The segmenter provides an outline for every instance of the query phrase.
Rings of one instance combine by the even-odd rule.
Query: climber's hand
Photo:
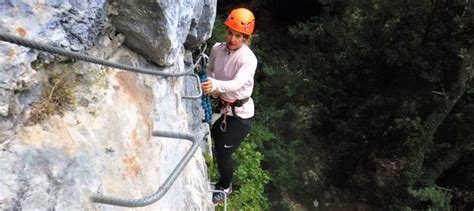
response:
[[[202,89],[204,94],[209,94],[211,92],[212,88],[212,80],[207,80],[209,81],[203,82],[201,83]]]

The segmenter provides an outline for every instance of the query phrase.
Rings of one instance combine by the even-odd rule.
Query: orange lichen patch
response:
[[[25,29],[22,27],[18,27],[16,30],[18,34],[22,37],[25,37],[27,33]]]
[[[57,136],[53,138],[54,143],[56,143],[64,149],[68,154],[72,156],[76,153],[79,146],[78,144],[72,135],[70,129],[73,129],[69,127],[68,127],[66,122],[65,122],[63,118],[57,115],[55,115],[50,118],[49,118],[51,126],[53,127],[54,134],[58,135]],[[62,141],[57,141],[60,140]]]
[[[149,135],[151,136],[153,125],[152,115],[153,96],[152,89],[146,86],[142,83],[139,83],[141,80],[137,77],[137,73],[129,72],[121,72],[116,75],[117,81],[122,89],[124,93],[130,102],[136,104],[141,117],[143,118],[141,122],[142,126],[147,127],[149,131]]]
[[[143,145],[141,145],[139,140],[137,136],[137,131],[135,128],[132,132],[131,138],[132,142],[131,141],[132,147],[132,149],[136,151],[137,154],[142,154],[143,150]]]
[[[43,143],[43,141],[47,139],[46,135],[47,135],[41,126],[37,125],[32,125],[34,126],[25,127],[18,131],[17,137],[18,139],[21,143],[37,147],[41,147]]]
[[[142,172],[142,168],[139,162],[139,159],[137,155],[126,155],[123,159],[123,163],[124,163],[127,169],[128,170],[124,173],[123,177],[127,178],[128,177],[137,177]]]
[[[120,189],[119,185],[116,180],[111,180],[110,178],[106,177],[104,178],[103,179],[104,186],[105,188],[107,193],[116,194],[120,193]]]
[[[36,125],[28,126],[23,128],[19,131],[17,136],[21,143],[34,146],[40,148],[55,148],[64,150],[68,155],[72,156],[76,153],[79,146],[70,133],[69,129],[64,121],[61,117],[55,115],[49,118],[41,125]],[[43,128],[45,127],[49,128],[46,130]]]

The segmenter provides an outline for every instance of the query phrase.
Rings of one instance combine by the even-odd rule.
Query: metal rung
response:
[[[105,196],[101,195],[96,195],[92,196],[92,201],[96,203],[100,203],[118,206],[129,207],[141,207],[149,205],[156,202],[163,197],[188,163],[194,154],[197,150],[199,146],[198,142],[192,134],[168,131],[153,131],[153,136],[170,138],[183,139],[193,142],[192,145],[187,152],[174,169],[167,178],[164,183],[160,186],[156,192],[148,196],[138,199],[126,199],[114,197]]]
[[[228,195],[227,192],[226,192],[222,190],[210,190],[210,192],[215,193],[219,193],[219,192],[224,194],[224,211],[228,210],[227,209],[227,199]],[[211,203],[212,204],[213,204],[212,200]]]

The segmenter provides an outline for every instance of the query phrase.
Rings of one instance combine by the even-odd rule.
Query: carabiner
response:
[[[225,132],[227,127],[227,124],[225,120],[223,120],[220,125],[220,128],[222,132]]]

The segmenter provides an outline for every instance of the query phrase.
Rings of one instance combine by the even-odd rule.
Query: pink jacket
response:
[[[235,107],[235,111],[238,116],[245,119],[254,116],[254,102],[250,97],[252,93],[254,85],[254,77],[257,65],[257,58],[247,45],[243,44],[242,47],[234,51],[227,48],[225,43],[216,43],[212,48],[209,59],[208,74],[209,80],[212,80],[212,88],[211,92],[216,91],[220,92],[222,99],[228,102],[233,102],[237,100],[241,100],[246,98],[250,99],[240,107]],[[228,110],[227,115],[232,115],[231,109],[229,107]]]

